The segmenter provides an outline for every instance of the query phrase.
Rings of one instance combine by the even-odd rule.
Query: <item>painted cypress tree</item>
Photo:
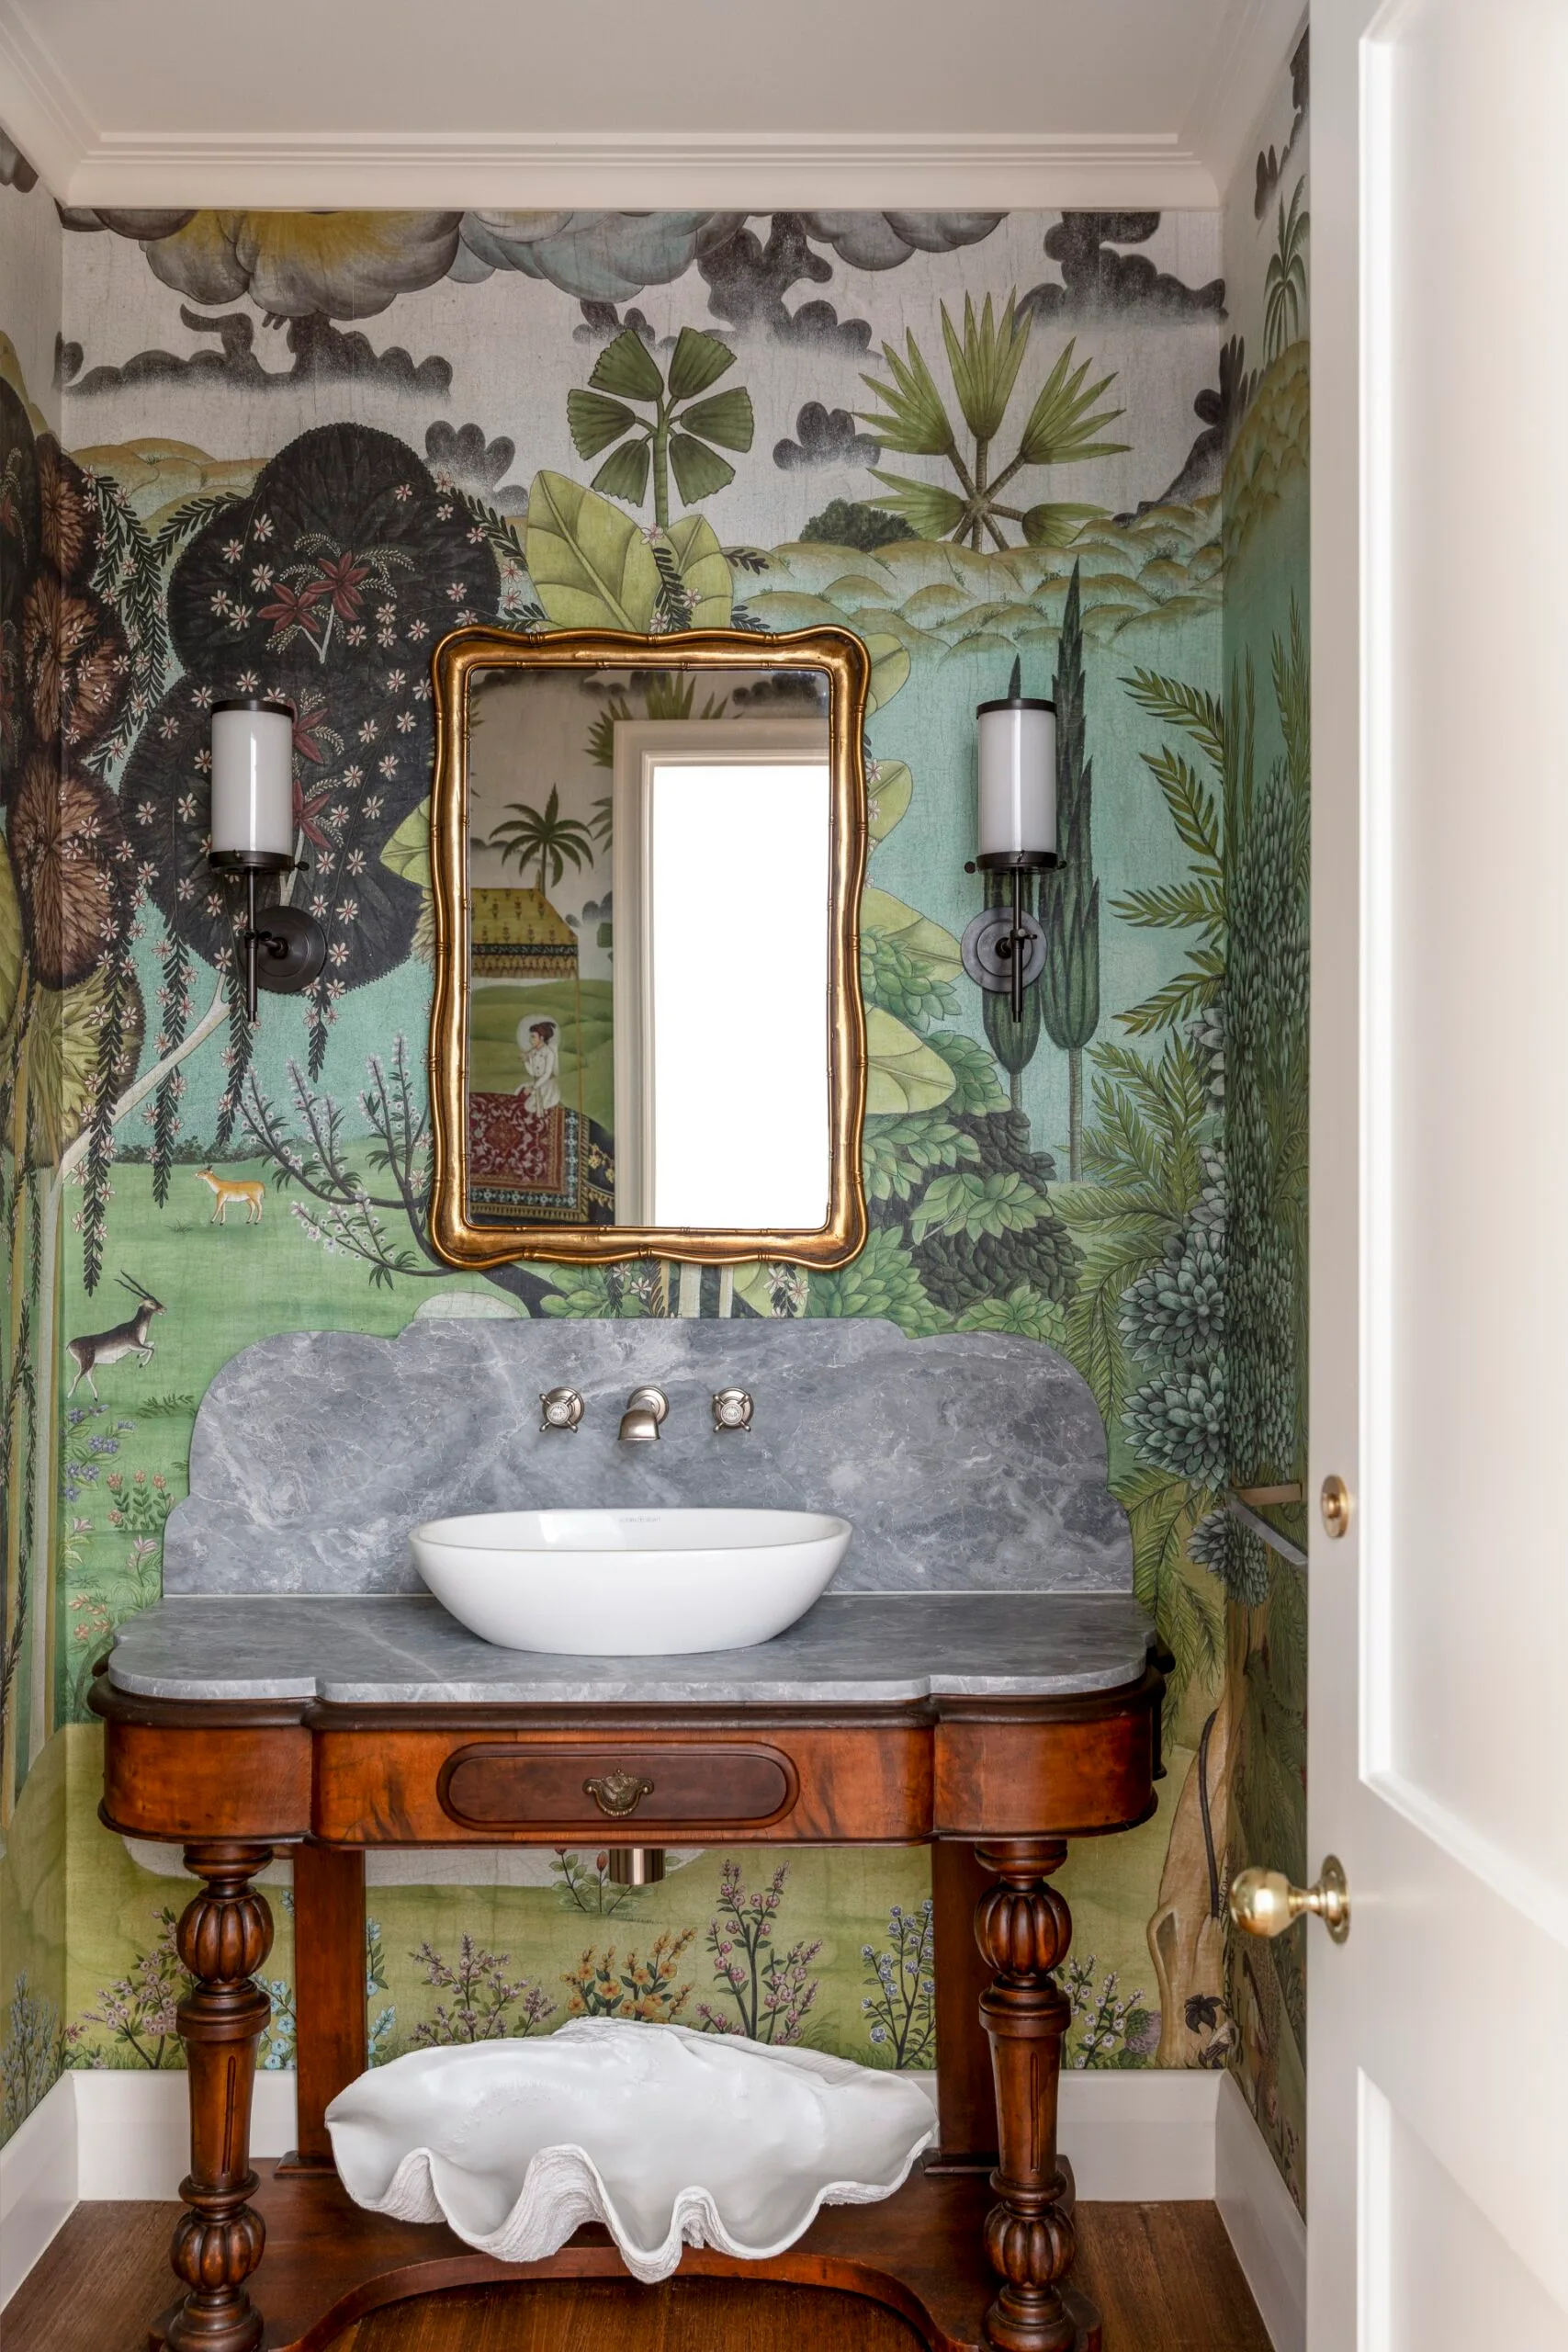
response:
[[[1093,874],[1091,828],[1092,793],[1091,764],[1086,754],[1085,691],[1078,565],[1075,563],[1064,613],[1055,690],[1056,708],[1059,865],[1041,876],[1040,918],[1045,935],[1045,967],[1032,999],[1039,1001],[1039,1016],[1054,1043],[1067,1053],[1069,1080],[1069,1178],[1077,1182],[1082,1176],[1083,1051],[1094,1035],[1100,1018],[1099,885]]]
[[[1037,986],[1025,989],[1021,1021],[1013,1022],[1008,990],[984,992],[982,1006],[985,1032],[998,1063],[1009,1076],[1010,1109],[1022,1116],[1021,1079],[1037,1048],[1042,1029],[1041,991]],[[986,876],[986,903],[988,908],[1010,901],[1012,877],[1010,874],[987,873]],[[1034,913],[1034,875],[1023,876],[1022,905],[1025,912]]]

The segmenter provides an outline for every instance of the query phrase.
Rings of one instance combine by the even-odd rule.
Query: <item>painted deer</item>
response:
[[[215,1197],[215,1205],[211,1221],[226,1224],[226,1210],[232,1202],[242,1202],[247,1210],[246,1223],[260,1224],[265,1186],[260,1180],[235,1181],[219,1177],[209,1167],[196,1171],[199,1179],[209,1186]]]
[[[152,1316],[167,1310],[151,1293],[122,1272],[118,1283],[139,1301],[131,1318],[100,1333],[86,1335],[69,1340],[66,1350],[77,1370],[68,1396],[73,1396],[84,1378],[96,1400],[98,1395],[93,1373],[99,1364],[110,1364],[134,1353],[142,1366],[150,1363],[155,1351],[149,1333]]]

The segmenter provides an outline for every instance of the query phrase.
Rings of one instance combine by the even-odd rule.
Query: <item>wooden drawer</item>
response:
[[[464,1826],[490,1830],[547,1826],[604,1832],[631,1823],[756,1826],[779,1820],[793,1805],[798,1783],[789,1759],[774,1748],[750,1745],[688,1745],[651,1741],[645,1744],[562,1746],[473,1744],[453,1753],[439,1775],[438,1794],[444,1812]]]
[[[931,1828],[931,1727],[908,1711],[883,1720],[825,1721],[796,1716],[757,1722],[659,1721],[622,1725],[565,1719],[442,1724],[434,1712],[321,1707],[310,1709],[314,1752],[311,1832],[322,1843],[339,1845],[569,1844],[750,1842],[898,1842],[927,1838]],[[654,1782],[622,1815],[605,1811],[583,1783],[598,1780],[612,1804],[624,1794],[616,1777]]]

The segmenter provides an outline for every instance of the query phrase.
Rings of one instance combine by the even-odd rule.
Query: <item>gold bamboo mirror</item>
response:
[[[586,1262],[655,1257],[716,1264],[763,1259],[832,1267],[854,1256],[866,1232],[860,1159],[865,1078],[858,917],[866,847],[863,746],[870,663],[858,638],[832,628],[768,638],[733,630],[644,637],[592,630],[525,637],[475,627],[448,635],[434,655],[436,733],[431,835],[436,944],[431,1058],[434,1159],[431,1235],[446,1261],[468,1269],[534,1258]]]

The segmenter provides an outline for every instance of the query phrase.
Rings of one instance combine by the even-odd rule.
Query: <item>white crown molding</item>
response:
[[[96,141],[97,130],[82,107],[53,53],[8,0],[0,0],[0,121],[53,194],[63,192],[78,162]]]
[[[1182,146],[1203,162],[1223,201],[1249,156],[1248,149],[1274,84],[1283,72],[1307,21],[1302,0],[1233,0],[1213,43],[1191,107],[1179,133]]]
[[[189,204],[256,208],[733,209],[747,209],[897,208],[912,209],[1213,209],[1219,196],[1210,169],[1173,134],[1127,135],[650,134],[584,133],[431,135],[411,134],[235,135],[114,134],[95,138],[71,165],[65,199],[73,205],[125,208]]]

